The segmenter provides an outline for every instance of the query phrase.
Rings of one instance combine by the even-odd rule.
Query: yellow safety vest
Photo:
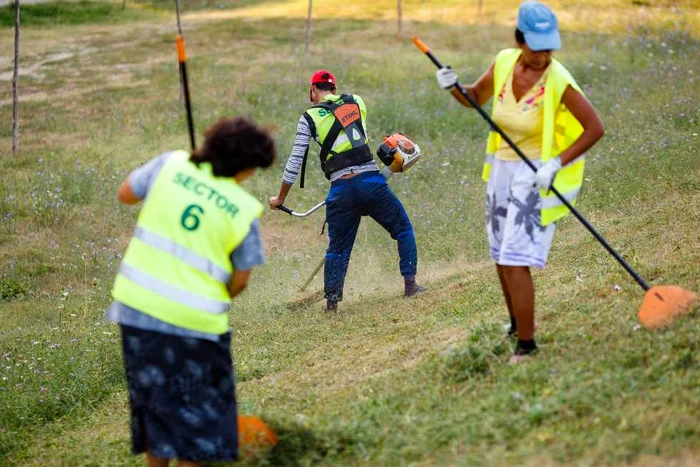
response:
[[[344,95],[326,95],[323,101],[307,110],[304,114],[306,120],[316,141],[321,145],[320,158],[322,167],[327,178],[334,172],[351,166],[364,164],[374,159],[369,148],[365,125],[366,113],[366,107],[360,96],[342,94]]]
[[[249,233],[252,223],[262,214],[263,206],[231,178],[214,177],[209,163],[203,163],[198,167],[189,160],[189,154],[184,151],[176,151],[169,156],[157,177],[139,214],[137,225],[122,262],[112,292],[115,300],[169,324],[205,333],[220,334],[227,332],[230,297],[226,286],[233,274],[230,255]]]
[[[583,131],[582,125],[561,102],[564,91],[570,86],[583,95],[582,91],[566,68],[553,58],[546,82],[543,106],[543,128],[541,158],[543,163],[559,155],[578,139]],[[573,205],[582,186],[585,158],[580,156],[560,170],[557,174],[553,186]],[[498,95],[510,73],[513,69],[521,53],[520,49],[504,49],[496,56],[494,71],[494,96]],[[568,214],[569,210],[553,193],[542,190],[542,200],[541,221],[542,225],[547,225]],[[483,181],[488,181],[492,162],[496,151],[500,147],[502,138],[498,133],[491,131],[488,137],[485,162],[482,175]],[[492,110],[492,117],[495,109],[495,104]]]

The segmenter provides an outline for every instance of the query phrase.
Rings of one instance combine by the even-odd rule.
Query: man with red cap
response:
[[[325,256],[324,277],[324,288],[327,310],[336,311],[338,302],[342,300],[344,282],[354,241],[362,216],[370,216],[389,232],[398,245],[400,271],[405,280],[405,296],[412,296],[425,290],[416,284],[417,250],[413,228],[404,208],[399,200],[389,187],[384,176],[380,172],[369,147],[366,129],[366,105],[360,96],[348,94],[336,95],[336,79],[330,71],[320,70],[313,74],[310,80],[309,99],[314,105],[305,112],[299,120],[293,148],[285,168],[279,194],[270,198],[269,203],[271,208],[275,209],[282,205],[297,177],[301,174],[300,184],[303,189],[305,164],[311,137],[320,145],[320,162],[325,175],[332,184],[326,199],[326,219],[328,224],[329,246]]]

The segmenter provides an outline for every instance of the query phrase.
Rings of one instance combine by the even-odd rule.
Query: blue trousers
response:
[[[417,267],[417,250],[413,228],[404,208],[400,201],[389,187],[384,177],[377,170],[360,174],[348,179],[341,179],[334,181],[326,199],[326,219],[328,224],[329,246],[325,256],[324,277],[324,285],[325,299],[333,301],[342,300],[344,282],[353,246],[362,216],[369,216],[382,226],[398,244],[400,273],[405,277],[415,276]]]

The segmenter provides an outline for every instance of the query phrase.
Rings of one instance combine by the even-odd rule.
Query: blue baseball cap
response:
[[[523,34],[527,45],[532,51],[553,50],[557,50],[561,48],[561,41],[559,32],[557,19],[553,12],[546,6],[536,1],[526,1],[519,6],[517,27]]]

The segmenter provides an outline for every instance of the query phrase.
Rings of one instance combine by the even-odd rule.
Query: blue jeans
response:
[[[328,224],[329,246],[325,256],[324,279],[325,298],[334,302],[342,300],[344,282],[354,242],[362,216],[369,216],[381,225],[398,242],[399,264],[401,274],[405,277],[415,276],[417,265],[417,250],[413,228],[402,204],[389,187],[383,175],[376,171],[359,174],[352,178],[333,181],[326,200],[326,219]]]

